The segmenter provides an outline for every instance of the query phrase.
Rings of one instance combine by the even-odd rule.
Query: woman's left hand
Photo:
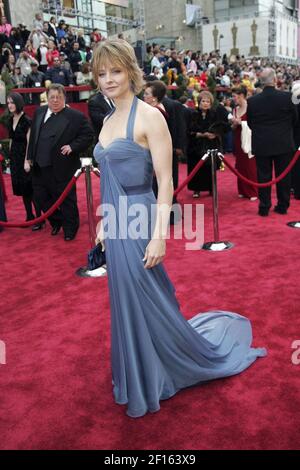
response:
[[[166,253],[166,241],[163,239],[154,239],[149,242],[149,243],[146,248],[145,255],[143,259],[145,263],[145,269],[150,269],[162,262],[163,259]]]
[[[216,134],[208,132],[207,135],[208,139],[212,140],[216,138]]]

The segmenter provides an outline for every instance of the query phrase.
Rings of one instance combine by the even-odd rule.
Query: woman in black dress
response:
[[[29,164],[26,160],[27,146],[29,140],[31,121],[29,117],[23,112],[24,105],[24,101],[22,97],[19,93],[11,92],[7,98],[7,103],[8,109],[11,114],[9,125],[10,151],[9,153],[10,159],[10,166],[13,194],[17,196],[22,196],[24,205],[26,212],[26,222],[35,218],[33,212],[33,191]],[[36,215],[40,216],[40,211],[36,209]]]
[[[218,129],[221,124],[220,122],[222,117],[218,111],[213,109],[214,99],[212,94],[208,91],[204,91],[199,94],[199,108],[192,114],[188,132],[188,149],[187,153],[188,169],[188,175],[193,169],[207,151],[209,149],[221,149],[222,145],[222,136],[216,131],[212,133],[212,128]],[[208,191],[211,195],[212,189],[211,162],[209,158],[202,168],[196,174],[188,184],[188,189],[194,191],[193,198],[200,198],[200,191]]]

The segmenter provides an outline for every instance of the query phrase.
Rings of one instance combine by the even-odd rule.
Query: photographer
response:
[[[21,71],[21,74],[25,77],[27,77],[31,72],[31,63],[34,62],[38,65],[39,65],[37,60],[30,56],[30,55],[27,51],[23,50],[18,60],[17,61],[16,66],[20,67]]]

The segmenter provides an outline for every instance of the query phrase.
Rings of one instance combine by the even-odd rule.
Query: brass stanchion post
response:
[[[94,170],[95,174],[99,170],[93,167],[92,158],[81,158],[82,171],[86,172],[85,173],[86,192],[87,208],[88,216],[89,232],[90,246],[92,249],[95,245],[96,233],[96,227],[94,213],[93,195],[92,188],[91,174]],[[81,277],[101,277],[106,275],[106,266],[102,266],[96,269],[90,270],[89,271],[88,267],[80,267],[76,272],[77,275]]]
[[[208,251],[222,251],[230,249],[234,246],[231,242],[225,241],[220,241],[219,232],[218,195],[217,176],[217,172],[216,168],[217,164],[217,159],[222,157],[222,153],[219,153],[218,149],[207,150],[211,158],[212,185],[213,201],[213,212],[214,234],[214,241],[205,243],[201,248]]]

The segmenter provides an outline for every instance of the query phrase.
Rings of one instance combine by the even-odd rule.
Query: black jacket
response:
[[[294,134],[295,150],[299,148],[300,146],[300,120],[298,120],[294,128]],[[298,115],[300,115],[300,104],[297,105]]]
[[[65,86],[72,84],[72,77],[69,70],[61,66],[57,67],[55,66],[51,66],[46,72],[46,80],[50,80],[53,83],[59,83]]]
[[[265,87],[262,93],[250,98],[248,101],[247,116],[248,124],[252,132],[252,151],[255,156],[274,156],[282,154],[294,152],[295,148],[293,135],[293,131],[298,119],[298,114],[296,106],[292,103],[292,98],[290,93],[277,90],[273,87]]]
[[[82,58],[80,52],[78,51],[72,50],[69,54],[69,56],[68,56],[71,67],[73,73],[77,72],[80,70],[80,66],[82,62]]]
[[[55,176],[58,181],[66,181],[71,179],[77,169],[80,168],[80,161],[79,154],[85,150],[92,143],[93,137],[93,133],[88,121],[84,114],[66,106],[57,116],[55,120],[55,126],[53,129],[53,139],[51,145],[52,148],[51,153],[52,164]],[[37,108],[32,122],[28,153],[28,160],[35,162],[36,158],[36,152],[40,129],[48,108],[47,106]],[[60,150],[63,145],[70,145],[72,149],[72,154],[63,156]]]
[[[26,87],[31,88],[40,87],[44,87],[45,81],[45,75],[43,72],[39,71],[36,72],[38,73],[35,73],[31,72],[26,78]]]
[[[54,38],[55,43],[57,43],[57,35],[54,28],[53,27],[51,23],[49,23],[48,28],[48,34]]]
[[[96,138],[98,139],[101,130],[103,126],[104,117],[112,110],[102,94],[99,92],[92,96],[88,102],[88,110],[89,114],[94,130]]]
[[[173,100],[168,97],[163,97],[162,103],[164,106],[169,117],[168,119],[168,123],[173,145],[173,149],[179,149],[184,150],[186,146],[186,124],[184,111],[184,107],[179,101]]]

